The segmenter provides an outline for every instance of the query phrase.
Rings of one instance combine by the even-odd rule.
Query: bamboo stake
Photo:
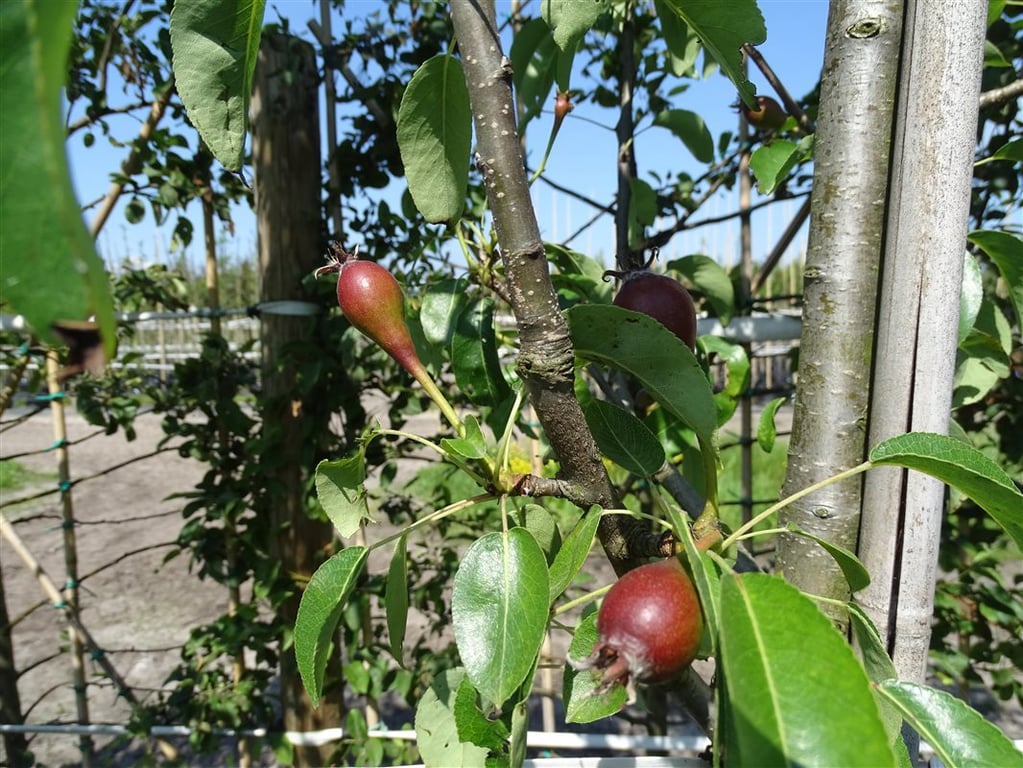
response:
[[[868,432],[871,445],[905,431],[947,432],[956,360],[959,295],[968,222],[985,31],[986,5],[967,0],[910,0],[907,5],[906,27],[893,146],[889,205],[873,388],[885,395],[873,401]],[[900,469],[883,468],[868,474],[864,484],[863,518],[859,553],[873,580],[859,597],[887,644],[901,678],[923,682],[927,662],[940,531],[944,507],[944,486],[934,479]],[[921,114],[939,114],[941,120],[919,120]]]
[[[92,657],[116,687],[118,694],[134,707],[142,706],[127,683],[110,661],[94,638],[81,621],[77,609],[65,600],[56,584],[30,551],[4,515],[0,512],[0,538],[6,539],[14,551],[34,575],[43,592],[53,606],[61,610],[71,629],[72,635],[76,635],[89,651]],[[162,739],[158,739],[158,743],[165,756],[172,760],[177,758],[177,748]]]
[[[58,377],[60,366],[57,350],[50,348],[46,354],[46,375],[50,401],[58,479],[61,495],[61,506],[63,545],[66,578],[62,601],[77,614],[79,607],[77,548],[72,496],[63,389]],[[78,723],[86,724],[90,723],[83,641],[80,635],[73,631],[70,634],[70,653]],[[94,743],[89,735],[80,735],[79,743],[83,768],[92,766]]]

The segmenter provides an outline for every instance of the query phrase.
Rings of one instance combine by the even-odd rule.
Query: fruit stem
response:
[[[408,368],[410,373],[422,387],[428,396],[433,400],[460,438],[465,438],[465,428],[464,424],[450,403],[441,391],[425,368],[421,365]]]
[[[581,605],[591,602],[607,593],[615,584],[610,584],[594,591],[581,596],[566,603],[553,610],[552,615],[556,616],[569,611]]]
[[[463,471],[478,484],[484,487],[488,486],[488,480],[476,472],[470,465],[455,454],[446,450],[429,440],[418,435],[398,430],[384,429],[375,430],[374,436],[381,435],[397,436],[417,442],[432,449]]]
[[[485,493],[455,502],[441,509],[435,511],[412,523],[401,530],[369,546],[368,550],[378,549],[423,526],[437,522],[450,515],[480,503],[492,500],[497,497],[489,493]]]
[[[806,496],[831,484],[853,477],[866,471],[873,466],[872,462],[866,461],[861,464],[833,475],[792,494],[766,509],[739,528],[724,540],[721,545],[721,549],[725,550],[750,531],[758,524],[781,509]]]

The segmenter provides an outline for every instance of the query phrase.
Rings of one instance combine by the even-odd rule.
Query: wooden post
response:
[[[322,263],[321,171],[316,59],[313,46],[287,35],[264,35],[260,47],[252,104],[253,160],[262,302],[305,299],[301,281]],[[308,458],[303,462],[303,402],[295,389],[295,370],[280,359],[284,346],[308,337],[307,318],[265,313],[262,317],[264,432],[274,446],[273,460],[268,462],[268,484],[281,489],[272,509],[276,552],[283,573],[294,579],[295,593],[282,607],[279,618],[282,628],[294,625],[300,597],[299,586],[315,571],[332,539],[331,526],[306,515],[306,482],[312,469]],[[340,695],[332,699],[330,690],[318,709],[313,708],[300,679],[292,650],[281,653],[281,696],[285,729],[305,732],[340,725]],[[295,765],[321,765],[330,763],[331,746],[295,748]]]

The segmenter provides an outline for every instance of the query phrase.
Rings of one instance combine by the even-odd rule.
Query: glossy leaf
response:
[[[566,284],[591,303],[610,303],[611,284],[603,280],[604,267],[593,258],[555,243],[544,243],[548,260],[558,268],[552,274],[552,280],[556,288],[563,288]]]
[[[249,104],[261,37],[265,0],[175,0],[170,18],[170,41],[173,54],[175,85],[191,121],[215,157],[229,170],[239,171],[243,163]]]
[[[658,214],[657,194],[651,185],[640,178],[629,178],[629,183],[631,191],[629,202],[629,240],[631,246],[643,241],[645,228],[653,224]]]
[[[551,28],[554,40],[562,52],[573,52],[584,34],[591,28],[596,21],[609,7],[609,0],[591,0],[582,3],[577,0],[544,0],[541,4],[541,13],[543,18]]]
[[[526,108],[520,123],[520,131],[524,129],[529,121],[540,114],[554,81],[559,62],[559,50],[549,27],[542,18],[534,18],[524,24],[514,35],[509,55],[512,64],[513,78],[516,94]]]
[[[546,631],[549,600],[549,579],[546,561],[542,551],[529,532],[522,528],[513,528],[505,533],[490,533],[475,541],[465,553],[454,579],[451,605],[456,644],[470,680],[483,697],[486,705],[501,707],[522,682],[532,667]]]
[[[470,460],[482,458],[487,455],[487,448],[485,439],[478,421],[471,413],[464,418],[465,434],[463,438],[446,438],[441,440],[441,446],[447,453]]]
[[[1012,344],[1012,330],[1006,317],[992,301],[983,298],[969,333],[959,344],[959,362],[954,379],[953,408],[980,402],[998,382],[1009,375]]]
[[[967,239],[988,255],[996,265],[1008,288],[1016,316],[1017,325],[1023,322],[1023,238],[1013,233],[997,230],[979,230],[970,233]]]
[[[641,477],[650,477],[660,469],[665,460],[664,449],[656,437],[642,421],[633,414],[609,402],[593,399],[583,407],[584,416],[602,454],[628,471]]]
[[[714,158],[714,143],[713,138],[702,117],[698,114],[689,110],[673,109],[668,109],[660,112],[654,118],[653,125],[666,128],[681,140],[695,159],[702,163],[712,163]]]
[[[978,166],[997,161],[1002,161],[1023,162],[1023,138],[1018,136],[1010,139],[992,154],[988,157],[976,162],[974,166]]]
[[[369,513],[364,484],[366,473],[364,449],[360,450],[352,456],[336,460],[323,460],[317,465],[315,479],[318,500],[332,523],[342,537],[349,537],[355,533],[363,521],[373,522]]]
[[[517,515],[520,525],[528,530],[543,551],[548,563],[552,562],[562,546],[562,539],[554,516],[544,507],[539,504],[530,503],[523,506]]]
[[[461,62],[452,56],[440,54],[423,63],[413,76],[403,95],[397,118],[397,140],[411,195],[417,207],[428,222],[453,222],[461,215],[466,195],[471,144],[471,110]]]
[[[294,651],[299,672],[306,690],[314,706],[318,705],[324,682],[324,676],[334,634],[347,600],[355,586],[368,558],[368,549],[356,546],[341,550],[322,564],[312,576],[302,595],[295,625]]]
[[[65,151],[66,132],[60,95],[68,77],[68,53],[78,3],[43,0],[22,0],[3,4],[0,14],[0,43],[3,53],[3,65],[0,69],[0,91],[3,95],[0,128],[4,149],[0,153],[0,257],[3,261],[0,288],[5,313],[21,313],[38,337],[54,346],[62,343],[52,328],[56,321],[83,321],[94,313],[107,359],[114,356],[116,345],[116,325],[107,274],[83,222],[81,210],[73,193]]]
[[[692,285],[704,295],[723,325],[727,325],[734,314],[735,308],[734,287],[727,271],[714,260],[704,254],[692,254],[666,263],[666,269],[677,272],[687,278]]]
[[[467,302],[466,290],[467,281],[461,278],[445,280],[430,286],[423,295],[419,316],[425,339],[432,344],[446,348],[451,341],[457,321]]]
[[[773,193],[780,183],[784,181],[792,170],[805,154],[796,143],[781,139],[777,139],[759,147],[752,153],[750,160],[750,168],[758,182],[758,190],[761,195],[768,195]]]
[[[601,516],[601,508],[593,505],[579,520],[573,529],[565,538],[550,567],[549,594],[550,604],[555,601],[571,583],[585,562],[593,543]]]
[[[767,766],[782,765],[862,766],[869,768],[894,765],[895,759],[867,678],[844,637],[808,598],[779,578],[759,573],[722,576],[720,660],[723,664],[733,725],[732,742],[724,745],[730,764]]]
[[[886,650],[876,627],[860,606],[850,601],[847,605],[849,611],[850,625],[863,666],[871,683],[877,683],[898,677],[897,672]],[[875,690],[875,696],[890,743],[900,760],[900,766],[909,763],[909,758],[905,743],[901,736],[903,718],[898,709],[889,701]]]
[[[488,749],[461,740],[457,731],[455,712],[458,691],[465,677],[465,670],[461,667],[440,672],[418,702],[414,723],[419,751],[424,764],[432,766],[449,766],[453,768],[481,768],[485,765],[488,754]]]
[[[699,657],[709,657],[717,654],[717,641],[720,631],[720,573],[714,562],[708,554],[699,550],[696,546],[692,531],[688,523],[673,505],[669,504],[668,509],[676,538],[682,542],[685,549],[687,564],[699,597],[700,606],[704,617],[704,636],[701,641]]]
[[[888,680],[877,685],[878,691],[898,707],[908,722],[935,751],[936,755],[947,768],[1015,768],[1023,767],[1023,755],[1001,731],[963,701],[946,692],[908,681]]]
[[[964,260],[963,282],[960,299],[960,305],[958,335],[959,343],[963,342],[974,325],[983,300],[983,289],[980,266],[976,258],[967,251]]]
[[[694,68],[700,49],[699,39],[695,34],[691,34],[687,26],[680,17],[664,6],[663,0],[655,0],[654,4],[655,12],[660,22],[662,38],[671,56],[670,65],[672,73],[679,77],[697,77]]]
[[[693,429],[701,439],[710,442],[716,423],[713,395],[705,373],[688,347],[662,325],[648,316],[611,305],[577,305],[566,312],[576,353],[587,360],[611,365],[634,375],[660,404]]]
[[[750,361],[745,349],[740,345],[717,336],[706,335],[698,339],[697,343],[708,355],[715,354],[725,366],[726,378],[725,387],[720,391],[713,394],[717,412],[717,426],[723,426],[731,419],[741,398],[749,389]]]
[[[593,670],[585,669],[579,670],[573,665],[584,661],[592,652],[598,640],[596,625],[597,612],[594,610],[583,617],[577,627],[569,648],[563,679],[563,696],[565,704],[565,718],[567,723],[587,723],[613,715],[623,708],[628,698],[628,692],[624,686],[616,684],[606,691],[598,694],[599,676],[595,676]]]
[[[511,391],[501,371],[494,325],[494,300],[485,297],[476,299],[459,316],[455,335],[452,341],[452,364],[457,384],[462,393],[474,404],[482,406],[492,406],[502,402],[510,395]]]
[[[1007,531],[1019,547],[1023,547],[1023,494],[1018,490],[1010,477],[1000,466],[976,449],[948,436],[924,433],[911,433],[890,438],[871,449],[869,459],[875,465],[896,465],[916,470],[932,476],[957,489],[973,500]]]
[[[759,420],[757,434],[757,440],[762,450],[766,453],[770,453],[774,447],[777,433],[775,421],[778,409],[787,401],[787,398],[781,397],[771,401],[764,407]]]
[[[524,766],[527,749],[529,718],[529,709],[527,700],[520,700],[512,710],[512,723],[509,750],[509,766]]]
[[[758,44],[764,42],[767,36],[764,20],[755,0],[735,0],[725,3],[715,0],[663,0],[661,5],[675,13],[697,34],[708,53],[719,65],[722,71],[733,83],[746,103],[753,107],[756,90],[743,73],[741,48],[745,43]]]
[[[851,592],[858,592],[870,584],[870,575],[855,554],[840,546],[804,530],[794,523],[789,523],[787,527],[789,531],[795,534],[815,541],[830,554],[839,566],[849,586]]]
[[[399,664],[403,665],[403,645],[406,633],[409,607],[409,585],[407,561],[407,538],[403,534],[396,541],[389,567],[384,601],[385,607],[390,651]]]
[[[487,748],[491,752],[499,755],[507,751],[508,728],[501,718],[489,719],[478,707],[478,694],[467,677],[463,676],[457,688],[454,707],[454,715],[458,737],[461,742],[468,743]]]

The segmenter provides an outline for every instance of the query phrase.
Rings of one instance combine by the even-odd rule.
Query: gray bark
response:
[[[947,432],[956,359],[958,310],[968,218],[986,23],[987,4],[969,0],[907,0],[905,40],[892,154],[891,188],[873,386],[882,395],[872,402],[869,427],[870,444],[907,431]],[[893,468],[881,468],[867,473],[859,554],[874,581],[858,598],[887,641],[900,678],[923,682],[929,645],[937,557],[944,502],[944,486],[930,477]]]
[[[464,67],[477,141],[477,162],[483,175],[506,276],[506,292],[519,328],[520,347],[517,369],[536,414],[561,465],[561,480],[574,491],[569,495],[579,503],[594,503],[608,509],[619,502],[574,392],[574,352],[564,316],[560,312],[531,199],[515,122],[516,111],[511,89],[511,66],[502,52],[493,2],[458,1],[451,4],[452,21]],[[615,514],[603,516],[598,531],[604,550],[619,575],[644,561],[642,556],[655,553],[640,547],[637,522]],[[658,544],[660,537],[644,537],[642,545]]]
[[[253,157],[262,302],[305,299],[301,279],[322,264],[320,183],[321,175],[316,59],[312,45],[286,35],[264,35],[260,47],[252,103]],[[279,453],[267,479],[281,489],[274,508],[275,547],[282,573],[295,576],[296,592],[280,609],[281,626],[294,626],[300,597],[296,585],[312,574],[322,560],[324,543],[332,539],[331,525],[310,518],[306,512],[302,422],[304,405],[295,387],[295,370],[279,364],[280,351],[286,344],[307,338],[306,319],[268,313],[262,317],[264,404],[264,428]],[[319,708],[314,709],[302,685],[293,651],[280,654],[282,719],[286,730],[311,731],[338,725],[342,715],[338,690],[328,690]],[[296,746],[295,765],[328,765],[333,747]],[[334,680],[340,669],[336,654],[330,661]]]
[[[902,23],[902,3],[898,0],[835,0],[829,10],[815,155],[814,179],[805,281],[804,321],[800,347],[799,376],[784,495],[788,495],[863,462],[865,452],[865,426],[870,398],[870,370],[879,265],[883,236],[891,127]],[[808,496],[784,510],[781,522],[794,522],[804,529],[848,549],[855,549],[860,515],[861,478],[851,478]],[[848,585],[834,561],[816,542],[788,534],[779,543],[778,562],[787,580],[807,592],[837,599],[848,598]]]

